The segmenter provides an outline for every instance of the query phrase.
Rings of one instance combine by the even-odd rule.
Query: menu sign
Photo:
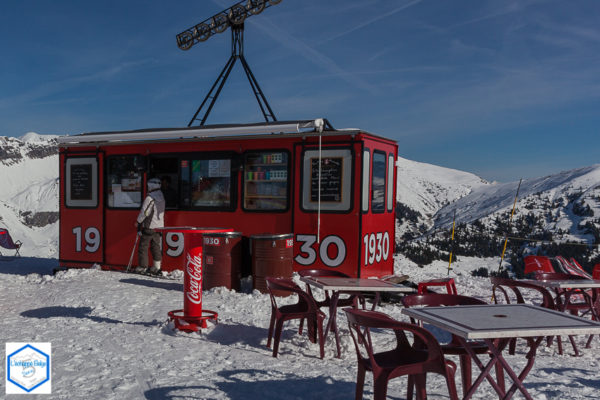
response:
[[[231,174],[230,162],[229,158],[224,160],[208,160],[208,177],[223,177],[228,178]]]
[[[321,159],[320,178],[320,198],[321,202],[342,202],[342,187],[343,157],[326,157]],[[310,202],[317,202],[319,197],[319,158],[311,158],[311,181]]]
[[[70,169],[70,185],[71,183],[70,198],[73,200],[92,200],[92,164],[71,164]]]

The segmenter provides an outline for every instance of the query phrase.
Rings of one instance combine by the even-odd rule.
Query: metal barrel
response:
[[[203,291],[216,287],[224,286],[228,289],[240,290],[241,269],[242,255],[242,234],[239,232],[217,232],[213,233],[208,233],[203,235],[203,258],[204,262],[203,277]]]
[[[259,234],[251,236],[252,267],[253,279],[253,288],[258,290],[263,293],[268,293],[265,277],[282,277],[291,278],[293,270],[293,234],[288,234]],[[286,296],[291,294],[287,292],[275,293],[275,295]]]

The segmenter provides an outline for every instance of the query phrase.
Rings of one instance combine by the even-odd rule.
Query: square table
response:
[[[524,386],[523,381],[533,366],[537,348],[542,340],[546,336],[585,334],[600,334],[600,323],[558,311],[527,304],[494,304],[492,305],[472,305],[444,307],[404,308],[402,313],[452,333],[456,336],[482,372],[469,389],[464,398],[469,400],[482,381],[486,378],[502,399],[510,399],[518,388],[526,399],[533,399]],[[518,375],[510,366],[501,354],[511,338],[526,338],[530,349],[527,354],[527,364]],[[470,346],[469,340],[478,340],[485,342],[492,357],[486,366],[481,361]],[[497,362],[514,382],[508,391],[504,391],[504,382],[498,383],[490,375],[490,371]]]
[[[401,284],[397,284],[377,279],[337,277],[314,277],[306,276],[299,279],[309,285],[319,288],[323,290],[332,292],[329,310],[329,317],[324,336],[327,337],[329,331],[333,329],[335,335],[338,358],[341,357],[341,350],[339,340],[339,333],[336,321],[337,305],[340,293],[349,294],[355,294],[369,292],[376,294],[372,308],[375,308],[382,292],[395,293],[416,293],[415,289]]]
[[[555,303],[556,307],[564,306],[569,299],[569,296],[577,293],[582,294],[581,291],[591,290],[591,295],[587,294],[583,296],[590,310],[591,310],[597,315],[600,305],[598,303],[600,300],[600,280],[588,279],[566,279],[564,280],[523,280],[526,282],[539,286],[547,288],[552,288],[556,294]],[[563,304],[561,299],[561,295],[564,295],[565,299]],[[594,315],[594,319],[598,316]]]
[[[549,288],[562,289],[595,289],[600,288],[600,280],[588,279],[568,279],[564,280],[523,280],[536,285],[545,287]]]
[[[556,295],[555,302],[557,309],[567,309],[574,303],[568,303],[572,295],[583,297],[583,301],[574,304],[576,311],[571,313],[586,314],[591,311],[592,319],[598,320],[600,312],[600,280],[594,279],[566,279],[562,280],[524,280],[527,282],[540,286],[553,289]],[[575,356],[579,356],[579,352],[571,337],[570,339],[575,351]],[[590,348],[593,336],[590,336],[586,344],[586,348]],[[592,295],[580,292],[587,291],[590,290]]]

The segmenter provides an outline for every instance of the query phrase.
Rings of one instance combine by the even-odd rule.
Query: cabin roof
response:
[[[294,136],[303,135],[324,135],[329,136],[355,134],[361,132],[368,133],[358,129],[346,129],[338,130],[334,129],[327,119],[315,119],[311,120],[283,121],[243,124],[224,124],[179,128],[156,128],[122,131],[81,133],[77,135],[63,136],[58,139],[59,146],[64,147],[97,144],[110,144],[140,142],[184,140],[207,140],[245,138],[253,137],[262,138],[266,135]]]

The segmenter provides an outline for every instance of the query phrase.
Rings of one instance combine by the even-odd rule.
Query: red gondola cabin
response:
[[[357,277],[372,277],[392,274],[395,226],[396,173],[397,145],[394,141],[356,129],[334,130],[327,120],[315,120],[254,124],[218,125],[186,128],[140,130],[124,132],[87,133],[60,138],[60,265],[66,267],[84,267],[98,264],[107,269],[124,269],[128,263],[136,233],[134,222],[145,195],[145,182],[152,177],[164,178],[172,186],[164,191],[167,202],[165,226],[227,227],[241,232],[246,238],[259,233],[294,234],[294,270],[313,268],[333,268]],[[163,236],[163,270],[181,269],[183,265],[183,237],[181,233],[169,232]]]

